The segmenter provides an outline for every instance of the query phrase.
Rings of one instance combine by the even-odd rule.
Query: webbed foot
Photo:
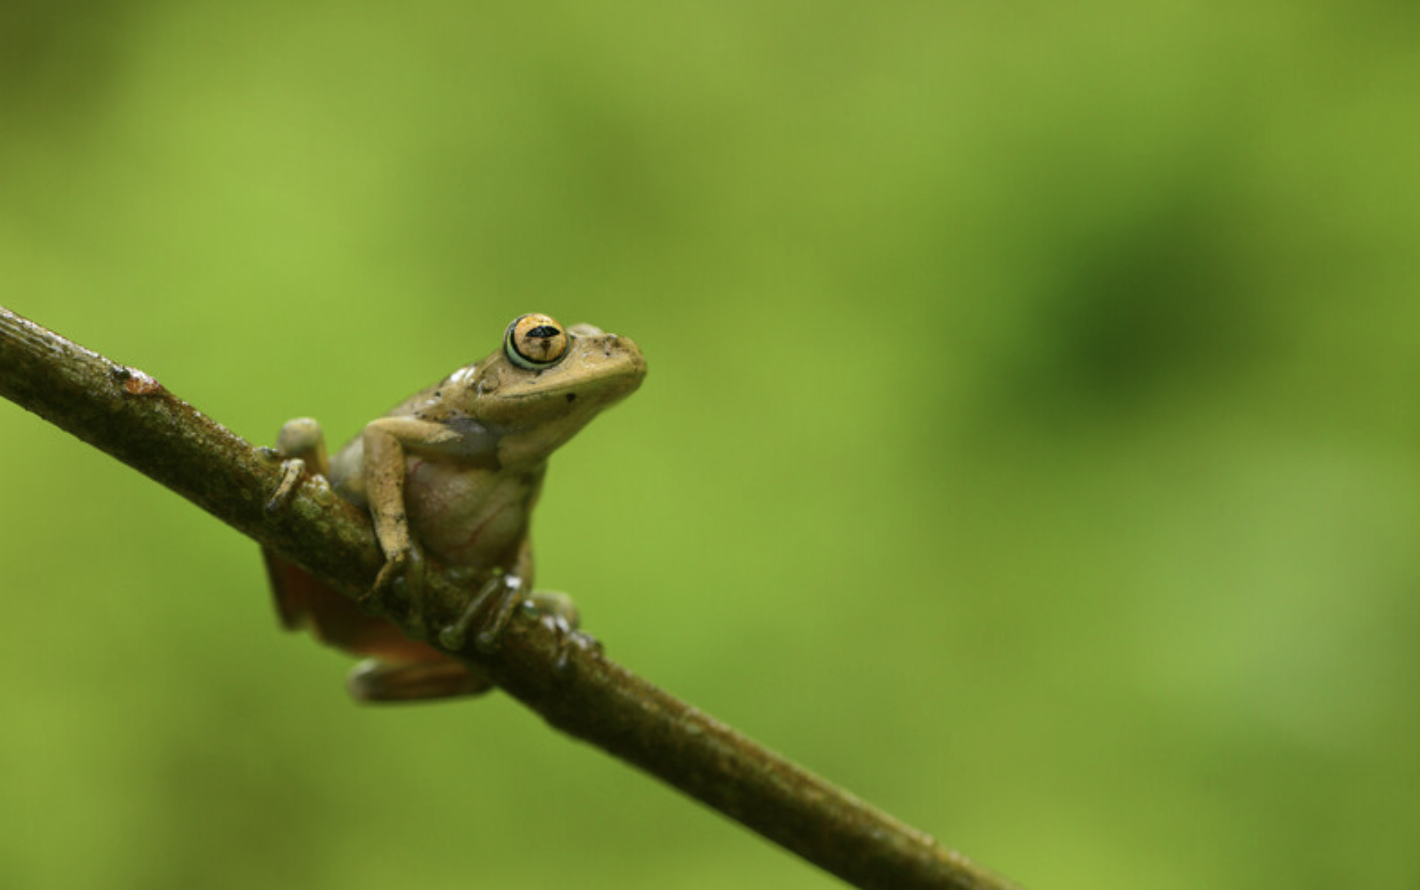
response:
[[[492,688],[492,682],[470,670],[467,666],[451,659],[403,664],[388,664],[369,658],[355,666],[347,676],[347,689],[357,701],[383,703],[417,701],[449,697],[480,694]]]
[[[496,651],[499,639],[516,609],[523,601],[522,580],[519,576],[505,573],[493,576],[485,583],[470,601],[458,619],[440,632],[440,642],[446,647],[453,650],[462,649],[466,641],[468,632],[475,620],[488,604],[492,602],[492,613],[482,624],[474,642],[478,650],[486,654]]]
[[[558,635],[557,657],[554,667],[558,673],[566,673],[570,668],[570,657],[574,648],[601,653],[603,648],[601,643],[590,635],[579,630],[579,611],[571,598],[563,592],[536,591],[522,603],[523,615],[532,620],[547,621]]]
[[[496,651],[501,637],[512,617],[521,610],[521,615],[529,620],[548,622],[557,634],[557,657],[554,667],[559,674],[569,671],[573,648],[601,653],[602,645],[595,638],[578,630],[579,612],[569,596],[556,592],[538,591],[523,595],[521,578],[514,575],[498,575],[486,582],[465,608],[458,620],[441,631],[439,638],[441,644],[451,650],[463,649],[470,629],[485,611],[474,642],[478,650],[486,654]]]

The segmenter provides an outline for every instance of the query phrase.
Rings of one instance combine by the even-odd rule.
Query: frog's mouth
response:
[[[611,335],[575,339],[570,356],[556,367],[532,372],[490,394],[478,419],[497,430],[499,460],[505,464],[542,460],[584,427],[603,410],[637,390],[646,373],[646,362],[632,340]]]

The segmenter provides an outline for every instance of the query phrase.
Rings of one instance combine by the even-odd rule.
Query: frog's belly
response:
[[[529,511],[537,485],[536,475],[477,469],[451,462],[412,458],[408,461],[405,500],[412,534],[432,557],[452,566],[512,569],[527,531]]]

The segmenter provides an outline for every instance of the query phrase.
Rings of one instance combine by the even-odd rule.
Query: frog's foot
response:
[[[282,465],[283,475],[275,491],[265,505],[265,510],[268,514],[275,513],[287,505],[307,472],[304,460],[297,458],[283,461]]]
[[[407,548],[387,555],[386,562],[381,568],[372,587],[361,596],[358,601],[364,603],[377,594],[382,596],[392,592],[396,595],[408,599],[409,607],[406,622],[413,627],[423,626],[426,563],[421,548],[411,543]]]
[[[462,649],[466,641],[468,632],[475,620],[491,602],[492,614],[483,621],[474,641],[478,650],[486,654],[496,651],[500,637],[516,609],[523,601],[522,580],[519,576],[510,574],[499,574],[488,580],[470,601],[458,619],[440,632],[440,643],[452,650]]]
[[[357,701],[391,703],[480,694],[492,688],[493,682],[473,672],[465,665],[452,659],[402,664],[388,664],[375,659],[369,659],[356,665],[347,676],[347,689]]]
[[[282,427],[275,447],[259,449],[265,456],[282,459],[283,476],[277,488],[264,507],[268,513],[274,513],[286,505],[308,472],[323,476],[328,475],[328,464],[322,431],[318,422],[310,418],[296,418],[285,423]]]
[[[534,591],[522,604],[523,615],[532,620],[547,621],[558,635],[557,656],[554,668],[559,674],[565,674],[570,668],[570,657],[574,648],[600,653],[603,648],[600,642],[590,635],[579,630],[579,612],[571,598],[564,593],[547,591]]]

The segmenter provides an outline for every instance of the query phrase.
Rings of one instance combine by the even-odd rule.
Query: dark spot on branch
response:
[[[119,366],[112,371],[114,378],[121,381],[125,393],[132,396],[148,396],[160,393],[163,388],[156,379],[137,369],[128,368]]]

